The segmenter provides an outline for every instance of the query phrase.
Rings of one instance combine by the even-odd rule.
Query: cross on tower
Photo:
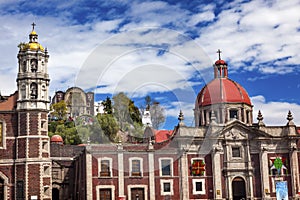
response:
[[[31,24],[33,28],[32,31],[34,31],[34,28],[36,25],[34,22]]]
[[[221,54],[222,52],[219,48],[217,52],[219,56],[219,60],[221,60]]]

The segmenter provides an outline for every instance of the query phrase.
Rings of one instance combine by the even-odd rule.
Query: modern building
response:
[[[48,52],[37,42],[38,36],[33,25],[33,29],[29,36],[29,42],[21,45],[18,55],[18,73],[17,80],[18,90],[13,95],[0,97],[0,199],[47,199],[108,200],[112,199],[145,200],[179,199],[183,200],[194,199],[227,199],[231,200],[246,199],[300,199],[299,150],[300,128],[294,124],[291,112],[287,112],[287,123],[283,126],[268,126],[264,124],[262,113],[258,113],[256,122],[253,121],[253,106],[246,90],[239,84],[228,78],[228,64],[220,58],[214,63],[214,79],[205,86],[199,93],[195,102],[194,114],[196,123],[194,127],[185,126],[183,113],[179,112],[178,123],[172,131],[157,131],[150,127],[146,128],[143,143],[86,144],[78,146],[64,145],[61,137],[56,135],[51,138],[51,145],[48,135],[48,116],[50,102],[48,97],[49,77],[47,70],[47,65],[49,57]],[[73,114],[83,114],[79,111]]]

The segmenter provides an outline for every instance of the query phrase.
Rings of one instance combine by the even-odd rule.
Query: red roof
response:
[[[9,111],[14,110],[17,104],[18,93],[16,91],[15,93],[11,95],[5,100],[1,102],[0,103],[0,111]]]
[[[172,132],[174,131],[170,130],[156,130],[155,133],[155,141],[156,143],[160,143],[166,141],[172,136]]]
[[[53,135],[50,140],[51,143],[63,143],[63,140],[61,136],[59,135]]]
[[[223,60],[217,60],[215,63],[215,65],[227,65],[227,63]]]
[[[200,106],[205,106],[220,103],[244,103],[250,105],[251,105],[251,102],[249,97],[246,91],[242,86],[230,79],[226,78],[216,78],[206,85],[201,91],[198,95],[196,103]]]

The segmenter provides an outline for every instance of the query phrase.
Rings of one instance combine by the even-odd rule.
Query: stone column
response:
[[[181,198],[179,199],[184,200],[189,200],[189,189],[188,172],[188,163],[187,154],[184,149],[183,151],[184,151],[181,156],[180,161],[180,168],[179,175],[181,172],[181,189],[180,194]]]
[[[90,145],[87,146],[86,159],[86,196],[87,200],[92,200],[93,198],[93,193],[92,176],[92,156],[90,152],[91,147],[90,146]]]
[[[300,192],[299,185],[299,163],[297,154],[298,154],[296,150],[296,143],[292,143],[291,145],[290,143],[290,157],[291,175],[292,186],[291,184],[292,192],[293,199],[294,198],[299,197],[298,193]]]
[[[260,165],[261,177],[262,195],[262,199],[269,199],[270,197],[270,191],[269,174],[268,154],[267,149],[265,147],[261,147],[260,158]]]
[[[119,197],[123,197],[125,196],[124,187],[124,160],[123,162],[124,154],[123,147],[121,143],[119,143],[118,146],[118,183],[119,193]]]
[[[221,162],[220,155],[222,151],[222,147],[218,145],[217,144],[214,148],[214,150],[212,153],[212,161],[213,179],[213,184],[214,192],[213,190],[214,195],[214,199],[222,199],[222,181]]]
[[[155,200],[155,177],[154,170],[155,172],[154,167],[154,152],[152,151],[153,152],[149,152],[148,155],[149,172],[149,188],[150,200]]]

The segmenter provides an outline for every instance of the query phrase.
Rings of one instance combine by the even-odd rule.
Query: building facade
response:
[[[18,90],[13,95],[0,97],[0,199],[44,199],[63,200],[67,199],[88,200],[112,200],[117,199],[140,200],[155,200],[172,199],[176,200],[201,199],[227,199],[231,200],[250,199],[300,199],[299,150],[300,127],[294,124],[291,112],[287,112],[287,123],[283,126],[268,126],[264,124],[262,112],[258,113],[256,122],[253,121],[253,106],[245,89],[239,84],[228,78],[228,67],[226,62],[220,58],[214,64],[214,79],[205,86],[199,93],[195,102],[195,127],[189,127],[184,124],[184,113],[179,112],[178,123],[172,131],[158,131],[146,126],[143,143],[124,142],[108,144],[87,144],[79,146],[64,145],[61,137],[56,135],[51,138],[51,145],[48,135],[48,126],[49,100],[48,96],[49,78],[47,67],[49,56],[47,51],[38,42],[38,36],[33,25],[33,29],[29,36],[29,43],[21,44],[18,56],[18,73],[17,80]],[[75,94],[80,97],[79,106],[76,112],[72,109],[71,113],[79,116],[83,114],[79,108],[82,102],[87,97]],[[66,91],[63,98],[68,101],[66,95]]]

